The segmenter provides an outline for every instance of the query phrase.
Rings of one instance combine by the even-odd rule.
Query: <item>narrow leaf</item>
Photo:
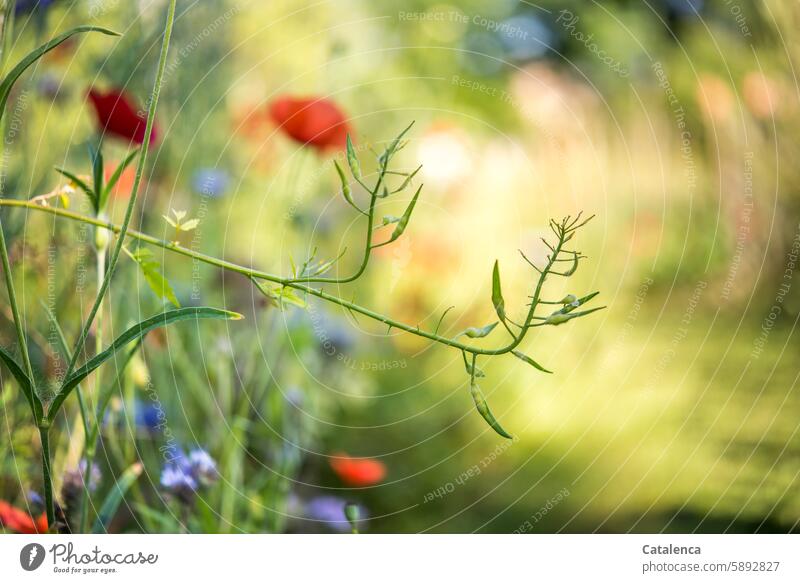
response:
[[[100,148],[96,148],[90,144],[89,147],[90,158],[92,163],[94,197],[98,204],[97,212],[101,211],[103,206],[99,205],[103,198],[104,164],[102,152]]]
[[[496,312],[501,321],[505,321],[505,313],[504,300],[502,295],[498,261],[496,260],[494,265],[493,274],[492,301]]]
[[[539,364],[527,355],[519,351],[513,350],[512,354],[516,357],[537,369],[543,372],[552,374],[552,371],[545,368]]]
[[[116,168],[102,192],[102,197],[100,201],[100,208],[104,208],[110,195],[113,191],[125,170],[132,162],[141,151],[138,149],[134,149]]]
[[[0,83],[0,119],[2,119],[12,87],[25,70],[45,54],[58,46],[72,36],[76,34],[88,32],[98,32],[112,36],[119,36],[119,34],[106,28],[96,26],[84,25],[72,29],[54,38],[27,54],[6,76]]]
[[[346,156],[349,167],[354,177],[359,181],[362,177],[360,163],[351,139],[349,133],[346,138]]]
[[[21,367],[16,361],[11,354],[4,349],[0,347],[0,359],[5,365],[17,381],[32,411],[34,411],[37,418],[41,418],[42,414],[42,407],[37,395],[35,394],[33,384]]]
[[[508,439],[514,439],[511,435],[503,429],[491,412],[485,399],[477,384],[472,381],[470,388],[470,393],[477,409],[480,414],[493,430],[501,436]]]
[[[94,191],[84,181],[74,174],[64,169],[56,167],[55,170],[64,176],[69,179],[69,181],[79,188],[86,194],[90,201],[95,212],[95,213],[99,212],[99,208],[98,201],[96,200]]]
[[[161,327],[183,320],[218,319],[238,320],[244,317],[240,314],[212,307],[188,307],[164,312],[147,319],[131,327],[116,338],[109,348],[93,357],[65,380],[58,394],[53,401],[47,415],[52,419],[58,411],[63,402],[74,388],[80,382],[106,361],[113,357],[115,353],[131,342],[143,336],[152,330]]]
[[[136,462],[127,468],[111,488],[100,508],[92,529],[92,534],[103,534],[108,532],[108,529],[125,495],[141,474],[144,466],[139,462]],[[87,474],[92,470],[87,467]]]

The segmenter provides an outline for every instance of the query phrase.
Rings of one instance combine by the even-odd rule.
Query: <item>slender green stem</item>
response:
[[[26,372],[31,380],[33,378],[33,373],[27,346],[26,336],[22,324],[15,291],[3,225],[0,217],[0,253],[6,286],[20,350]],[[0,38],[0,73],[3,72],[10,48],[15,4],[15,0],[0,0],[0,17],[2,21],[0,25],[2,38]],[[0,111],[0,133],[4,133],[5,121]],[[6,144],[3,140],[0,149]]]
[[[2,223],[2,219],[0,219],[0,253],[4,274],[4,278],[16,331],[17,338],[25,369],[30,379],[34,377],[27,346],[26,335],[23,327],[16,296],[4,231]]]
[[[42,470],[43,474],[43,486],[46,508],[46,513],[48,525],[48,529],[52,528],[55,522],[55,510],[53,493],[51,463],[50,453],[49,432],[49,423],[40,423],[39,430],[41,445]]]
[[[133,213],[148,153],[154,122],[155,115],[164,75],[167,57],[174,21],[176,0],[170,0],[157,71],[149,106],[145,131],[140,155],[137,164],[134,182],[118,238],[111,254],[110,261],[93,306],[73,350],[72,356],[65,379],[72,373],[85,343],[94,320],[109,286],[120,255]]]
[[[538,304],[544,282],[554,263],[553,257],[557,256],[565,242],[565,236],[560,236],[555,252],[541,272],[536,285],[531,304],[520,334],[510,343],[502,347],[491,349],[480,348],[421,329],[417,326],[409,325],[319,289],[314,288],[294,280],[243,266],[185,248],[176,243],[164,240],[130,229],[125,234],[130,237],[194,259],[201,262],[243,275],[253,280],[263,280],[295,289],[338,305],[394,328],[473,354],[488,355],[498,355],[511,352],[522,342],[535,317],[534,310]],[[0,199],[0,206],[13,206],[33,209],[69,219],[97,226],[105,227],[115,233],[121,233],[121,226],[66,210],[13,199]]]

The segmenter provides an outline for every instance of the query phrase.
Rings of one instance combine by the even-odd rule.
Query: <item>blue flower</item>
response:
[[[17,0],[15,7],[15,13],[18,14],[30,13],[36,10],[45,10],[54,4],[55,0]]]
[[[313,498],[308,502],[305,508],[305,516],[310,519],[323,523],[333,530],[340,532],[349,532],[351,528],[350,524],[345,514],[345,508],[347,501],[335,496],[329,496],[326,495]],[[367,511],[363,506],[359,505],[359,515],[363,520],[367,515]]]
[[[229,175],[223,170],[212,168],[197,170],[194,174],[192,182],[193,188],[197,194],[214,198],[218,198],[224,195],[229,182]]]
[[[139,428],[146,430],[147,432],[154,433],[160,430],[164,419],[163,409],[159,408],[153,402],[144,402],[137,399],[135,402],[135,425]]]

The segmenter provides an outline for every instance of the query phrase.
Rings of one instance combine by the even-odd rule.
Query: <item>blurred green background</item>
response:
[[[545,376],[512,357],[487,360],[482,386],[497,418],[518,439],[505,443],[474,412],[460,354],[320,304],[282,311],[263,303],[245,279],[155,251],[181,302],[221,306],[247,314],[244,322],[185,325],[150,337],[120,386],[101,442],[102,494],[128,465],[142,459],[145,470],[114,523],[113,531],[298,532],[341,530],[313,509],[345,499],[362,505],[366,532],[794,532],[800,520],[796,333],[800,284],[794,267],[800,226],[796,130],[800,128],[795,60],[799,55],[800,6],[780,0],[555,1],[285,1],[181,1],[157,119],[160,131],[135,217],[137,228],[163,238],[172,234],[160,216],[177,207],[202,220],[191,245],[204,253],[284,274],[315,245],[326,258],[357,247],[363,227],[340,196],[331,156],[294,143],[256,112],[283,95],[326,96],[347,112],[358,144],[382,146],[411,121],[416,121],[400,159],[408,169],[422,163],[423,193],[405,237],[379,252],[363,279],[336,292],[404,321],[432,328],[445,308],[455,305],[441,328],[451,334],[492,319],[491,268],[497,258],[503,269],[506,304],[521,313],[535,275],[516,251],[542,259],[548,219],[582,211],[597,217],[577,235],[575,246],[589,256],[573,279],[549,284],[550,297],[600,290],[605,312],[531,335],[523,348],[556,374]],[[88,86],[123,87],[143,105],[153,80],[165,2],[63,1],[16,16],[16,56],[67,27],[88,21],[125,32],[120,39],[85,37],[45,58],[19,86],[8,107],[2,196],[27,199],[57,187],[56,165],[87,173],[86,146],[96,133],[86,97]],[[47,320],[37,301],[51,293],[70,338],[92,302],[94,277],[80,226],[41,214],[4,210],[36,362],[47,370]],[[148,397],[142,378],[149,373],[174,435],[186,446],[206,448],[218,462],[220,479],[188,508],[163,495],[159,485],[161,436],[138,422]],[[30,491],[40,491],[36,436],[14,382],[3,372],[0,498],[23,506]],[[124,261],[111,289],[109,330],[117,332],[162,306],[130,261]],[[329,456],[339,452],[378,459],[388,470],[382,483],[351,488],[330,467]],[[59,475],[78,462],[82,437],[73,404],[62,418],[54,465]],[[197,178],[212,170],[221,182],[214,197],[198,192]],[[4,302],[0,335],[6,347],[14,342],[9,310]],[[120,160],[127,148],[107,141],[106,159]],[[127,198],[118,196],[110,214],[119,221]],[[402,213],[406,199],[387,204],[387,212]],[[358,259],[351,251],[341,265],[346,272]]]

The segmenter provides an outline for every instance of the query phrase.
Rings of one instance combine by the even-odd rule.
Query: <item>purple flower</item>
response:
[[[351,526],[345,514],[345,508],[347,501],[338,497],[325,495],[313,498],[306,503],[305,512],[305,516],[310,519],[323,523],[330,528],[338,532],[350,532]],[[359,515],[362,520],[367,516],[367,511],[363,506],[359,505]]]
[[[192,501],[194,495],[201,486],[206,487],[211,485],[216,481],[218,474],[215,461],[206,451],[200,448],[196,448],[190,452],[188,458],[181,450],[176,457],[163,466],[160,482],[162,487],[180,500],[187,503]]]
[[[208,486],[214,483],[218,477],[218,473],[216,463],[210,455],[204,450],[199,448],[191,451],[189,455],[189,460],[190,470],[193,476],[204,486]]]
[[[192,498],[198,487],[198,483],[192,475],[190,467],[184,457],[178,460],[164,465],[161,476],[160,483],[163,488],[183,501],[189,502]]]
[[[87,469],[87,461],[83,458],[79,463],[77,468],[66,471],[63,478],[63,487],[68,488],[72,488],[76,490],[82,490],[84,486],[84,482]],[[102,478],[100,470],[96,464],[92,464],[92,468],[89,474],[86,486],[90,492],[94,492],[97,488]]]

